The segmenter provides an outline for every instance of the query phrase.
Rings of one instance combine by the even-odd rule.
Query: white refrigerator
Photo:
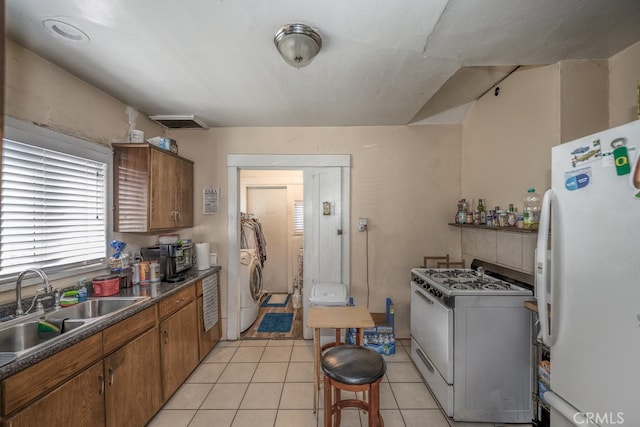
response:
[[[542,339],[550,348],[550,390],[543,395],[551,407],[551,426],[640,426],[640,169],[638,155],[640,148],[640,120],[594,134],[552,148],[552,186],[543,197],[536,255],[536,287]],[[547,303],[551,303],[550,322],[547,322]],[[550,294],[546,291],[550,279]]]

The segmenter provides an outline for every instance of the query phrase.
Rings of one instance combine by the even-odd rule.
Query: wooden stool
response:
[[[373,350],[353,345],[342,345],[328,350],[322,357],[321,365],[325,375],[324,384],[324,427],[340,426],[341,410],[346,407],[354,407],[368,411],[368,426],[373,427],[377,426],[384,427],[383,419],[380,413],[380,406],[379,385],[386,371],[386,365],[382,356]],[[368,400],[350,399],[340,399],[341,390],[357,392],[367,392]],[[332,424],[332,418],[335,413],[335,424]]]

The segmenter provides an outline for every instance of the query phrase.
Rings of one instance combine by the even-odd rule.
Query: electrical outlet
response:
[[[366,230],[367,228],[368,222],[367,218],[360,218],[359,220],[358,231],[362,232]]]

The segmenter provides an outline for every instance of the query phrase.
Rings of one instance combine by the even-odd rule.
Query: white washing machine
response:
[[[262,291],[263,284],[262,275],[262,268],[257,258],[255,249],[242,249],[240,252],[240,266],[239,275],[240,297],[240,331],[242,332],[249,328],[256,320],[259,312],[259,302]]]

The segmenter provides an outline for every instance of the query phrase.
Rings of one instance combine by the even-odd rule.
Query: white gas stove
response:
[[[533,284],[532,276],[485,262],[473,260],[472,269],[439,269],[415,268],[411,270],[411,356],[413,361],[445,412],[456,421],[481,422],[530,422],[532,413],[531,384],[531,314],[524,306],[524,302],[534,297],[528,285]]]
[[[518,285],[492,276],[484,273],[484,267],[479,266],[477,270],[471,269],[438,269],[416,268],[411,270],[411,280],[435,297],[443,301],[447,301],[449,297],[459,295],[532,295],[532,291],[523,287],[526,285]]]

